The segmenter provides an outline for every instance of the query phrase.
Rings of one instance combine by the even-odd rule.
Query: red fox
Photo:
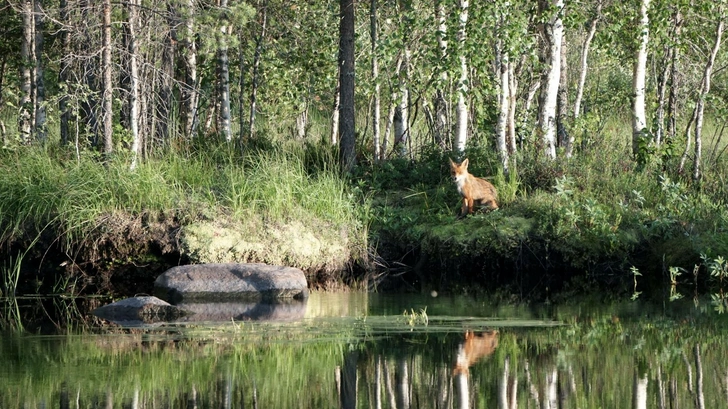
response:
[[[463,198],[463,202],[459,217],[463,217],[473,213],[475,204],[481,206],[486,205],[492,210],[499,208],[496,200],[497,190],[491,183],[483,179],[475,177],[467,171],[469,160],[465,158],[462,163],[457,164],[450,158],[451,175],[454,182],[456,183],[458,191]]]
[[[465,341],[459,346],[455,365],[453,369],[453,375],[463,374],[467,374],[469,370],[468,368],[484,357],[490,356],[495,350],[498,345],[498,331],[488,331],[477,335],[470,331],[466,331],[465,336]]]

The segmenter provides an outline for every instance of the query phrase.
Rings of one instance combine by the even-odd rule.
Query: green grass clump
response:
[[[358,218],[362,207],[349,192],[346,181],[336,173],[313,170],[306,167],[306,151],[300,148],[276,146],[258,150],[242,150],[234,144],[224,144],[192,148],[186,152],[169,152],[144,160],[133,170],[129,170],[129,160],[122,154],[103,161],[96,155],[84,154],[77,157],[64,147],[25,147],[0,152],[0,246],[35,237],[42,231],[49,232],[69,250],[114,230],[124,230],[124,222],[142,218],[146,223],[165,220],[182,225],[208,220],[230,220],[237,226],[285,226],[296,220],[300,225],[335,231],[346,230],[354,240],[342,244],[362,243],[363,225]],[[253,236],[261,233],[254,230],[244,233]],[[234,223],[252,220],[258,221],[254,223]],[[335,162],[328,167],[336,168]]]

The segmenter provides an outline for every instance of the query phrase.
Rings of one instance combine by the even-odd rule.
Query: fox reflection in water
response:
[[[476,335],[473,331],[466,331],[465,336],[465,341],[459,345],[456,360],[453,370],[453,375],[467,375],[470,367],[479,360],[492,354],[498,345],[498,331],[487,331]]]

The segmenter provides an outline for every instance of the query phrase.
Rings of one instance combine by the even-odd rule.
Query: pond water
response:
[[[217,322],[193,321],[122,326],[97,324],[52,335],[38,335],[16,330],[0,332],[0,408],[494,408],[728,408],[728,321],[708,306],[697,307],[689,302],[654,305],[632,302],[609,304],[585,302],[562,306],[500,306],[474,298],[350,293],[328,294],[314,293],[296,314],[268,314],[260,320],[231,319]]]

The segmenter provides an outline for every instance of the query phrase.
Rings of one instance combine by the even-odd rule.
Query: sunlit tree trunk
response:
[[[394,120],[394,128],[395,138],[394,147],[400,157],[406,157],[408,153],[409,135],[410,135],[409,124],[409,72],[410,52],[408,46],[405,45],[403,49],[402,70],[400,70],[399,83],[400,100],[396,109]]]
[[[556,115],[557,97],[560,79],[561,61],[561,50],[563,31],[563,25],[561,16],[563,9],[563,0],[541,0],[540,5],[541,13],[554,12],[549,16],[543,16],[545,23],[544,32],[546,39],[546,47],[549,51],[546,55],[545,68],[542,79],[543,85],[538,127],[541,135],[544,152],[550,158],[556,158]]]
[[[458,54],[460,65],[460,76],[457,82],[457,93],[458,99],[456,113],[456,121],[457,125],[456,132],[456,147],[458,152],[463,152],[466,146],[467,141],[468,117],[468,109],[466,101],[466,97],[468,92],[468,68],[465,49],[466,33],[466,27],[468,18],[469,4],[469,0],[459,0],[460,7],[458,37]]]
[[[555,365],[546,375],[546,380],[544,393],[543,398],[543,404],[542,408],[547,409],[558,409],[558,371]]]
[[[573,115],[575,119],[579,118],[581,114],[581,106],[588,69],[588,57],[591,43],[595,35],[596,31],[597,25],[601,17],[602,0],[598,0],[594,14],[589,23],[589,29],[582,45],[580,60],[580,70],[579,77],[574,104],[574,111]],[[573,135],[569,144],[573,149]],[[571,156],[572,152],[567,149],[567,156]]]
[[[388,144],[397,113],[400,98],[397,89],[394,89],[391,94],[391,99],[390,108],[388,112],[387,121],[385,128],[385,132],[384,137],[382,143],[382,153],[385,157],[387,153]],[[397,60],[395,68],[394,76],[398,76],[401,70],[403,59],[401,55]]]
[[[138,50],[137,33],[139,0],[128,0],[127,6],[128,10],[128,22],[129,42],[130,56],[129,54],[130,86],[130,127],[132,135],[132,144],[131,151],[132,155],[131,170],[135,169],[141,154],[142,141],[142,137],[140,133],[139,123],[140,119],[139,88]]]
[[[720,11],[719,20],[717,25],[715,42],[704,71],[702,85],[695,108],[696,112],[695,117],[695,147],[694,156],[693,179],[696,181],[700,180],[701,176],[702,144],[702,133],[705,105],[705,99],[711,88],[711,83],[712,73],[716,58],[721,44],[722,36],[724,29],[724,23],[723,10],[721,6]]]
[[[187,0],[185,11],[184,20],[185,36],[183,44],[183,51],[185,74],[184,83],[182,87],[182,114],[185,137],[190,138],[196,134],[199,120],[198,115],[198,100],[197,47],[195,39],[196,35],[196,23],[194,17],[196,13],[195,0]]]
[[[567,43],[562,35],[562,43],[560,55],[560,74],[559,85],[557,93],[557,145],[567,151],[567,152],[573,150],[569,145],[570,140],[567,128],[568,114],[568,76]]]
[[[31,142],[33,118],[33,72],[32,67],[35,67],[34,49],[33,45],[35,24],[34,25],[33,11],[34,7],[33,0],[23,0],[21,4],[21,13],[23,24],[23,30],[21,42],[21,95],[19,103],[18,127],[22,142],[27,144]]]
[[[342,171],[346,173],[350,172],[354,166],[356,158],[355,147],[355,103],[354,99],[355,83],[355,46],[354,17],[355,13],[354,0],[340,0],[340,30],[339,57],[340,79],[340,115],[339,132],[340,136],[339,159]]]
[[[508,66],[509,92],[510,92],[509,101],[507,125],[507,133],[508,149],[509,153],[515,154],[517,150],[516,119],[516,107],[518,91],[518,81],[516,71],[516,65],[514,61],[509,61]]]
[[[102,54],[103,102],[103,150],[105,155],[110,155],[113,151],[113,141],[112,137],[113,133],[113,100],[112,67],[111,20],[111,0],[104,0],[103,5],[103,35]]]
[[[381,114],[381,97],[377,49],[378,37],[377,2],[377,0],[370,0],[370,31],[371,41],[372,63],[372,80],[374,84],[374,94],[372,123],[374,152],[374,158],[377,162],[382,159],[380,126]]]
[[[169,15],[166,21],[167,26],[161,59],[161,66],[159,78],[159,95],[154,113],[156,120],[155,134],[158,144],[168,140],[170,132],[169,123],[172,109],[174,66],[175,68],[174,59],[175,57],[174,44],[177,40],[174,18],[174,15],[168,7]]]
[[[501,39],[498,43],[496,52],[500,54],[499,74],[500,82],[498,116],[496,124],[496,146],[504,173],[508,174],[509,155],[507,143],[508,131],[508,123],[510,108],[511,97],[509,73],[509,56]]]
[[[218,73],[220,106],[219,113],[219,131],[221,131],[226,141],[232,141],[230,102],[229,64],[227,38],[229,28],[227,19],[228,7],[228,0],[219,0],[219,6],[222,10],[223,15],[221,25],[218,32],[218,65],[219,75]]]
[[[640,19],[638,25],[638,30],[639,46],[636,53],[633,74],[633,85],[632,89],[633,93],[632,114],[632,153],[636,156],[639,152],[640,139],[647,126],[645,107],[645,86],[647,55],[647,48],[649,36],[649,25],[648,12],[650,0],[642,0],[640,6]]]
[[[249,130],[248,135],[253,138],[255,130],[255,120],[258,88],[260,63],[262,52],[262,48],[266,33],[267,17],[267,0],[266,2],[259,11],[262,14],[261,19],[261,29],[260,34],[257,40],[253,63],[253,70],[251,84],[250,109],[248,125],[249,125]]]
[[[35,0],[34,3],[34,39],[35,81],[35,114],[34,116],[36,140],[44,144],[47,136],[46,121],[45,83],[44,78],[45,73],[44,68],[44,60],[43,56],[44,48],[44,10],[42,9],[40,0]]]
[[[504,361],[503,369],[498,386],[498,409],[509,409],[508,400],[508,389],[510,373],[510,358],[507,356]]]
[[[334,102],[333,106],[331,126],[330,139],[332,145],[337,145],[339,142],[339,133],[340,111],[340,71],[341,69],[340,66],[337,70],[337,83],[334,94]]]

